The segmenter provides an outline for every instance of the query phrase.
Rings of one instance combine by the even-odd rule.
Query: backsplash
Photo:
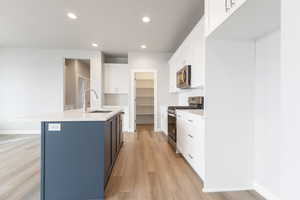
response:
[[[204,90],[203,88],[199,88],[197,89],[193,89],[183,90],[179,92],[178,93],[178,105],[180,105],[184,106],[188,105],[188,97],[195,96],[204,96]]]

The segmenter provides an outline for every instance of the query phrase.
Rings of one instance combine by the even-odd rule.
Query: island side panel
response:
[[[43,154],[42,163],[42,175],[43,179],[42,200],[63,200],[68,199],[77,200],[88,199],[99,200],[104,198],[104,146],[105,122],[42,122],[42,150]],[[56,131],[54,125],[54,130],[49,129],[49,124],[60,124],[60,130]]]

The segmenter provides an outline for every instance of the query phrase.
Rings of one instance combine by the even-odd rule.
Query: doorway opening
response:
[[[134,115],[135,130],[139,127],[146,127],[151,129],[152,130],[156,129],[156,73],[154,72],[147,72],[140,71],[142,72],[134,72],[134,86],[133,91],[134,89],[134,95],[135,99],[133,107],[134,107]]]
[[[65,59],[64,72],[64,110],[82,109],[83,105],[83,95],[86,95],[85,98],[87,106],[90,107],[91,104],[90,99],[90,95],[85,93],[86,90],[90,89],[90,60],[88,59]]]

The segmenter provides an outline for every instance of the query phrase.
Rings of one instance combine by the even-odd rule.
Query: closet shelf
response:
[[[136,79],[136,81],[154,81],[154,79]]]
[[[144,107],[153,107],[155,105],[153,104],[137,104],[137,106]]]
[[[154,113],[135,113],[138,115],[154,115]]]
[[[154,98],[154,96],[148,96],[144,95],[135,96],[138,98]]]

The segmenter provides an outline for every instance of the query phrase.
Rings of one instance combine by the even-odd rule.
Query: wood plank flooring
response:
[[[116,162],[113,172],[106,189],[106,200],[264,200],[260,196],[253,192],[205,193],[201,192],[202,187],[202,183],[193,171],[183,159],[172,151],[164,137],[158,133],[153,133],[148,126],[140,126],[136,134],[125,134],[125,143]],[[40,200],[40,136],[32,136],[29,138],[9,143],[2,143],[0,138],[0,200]]]

